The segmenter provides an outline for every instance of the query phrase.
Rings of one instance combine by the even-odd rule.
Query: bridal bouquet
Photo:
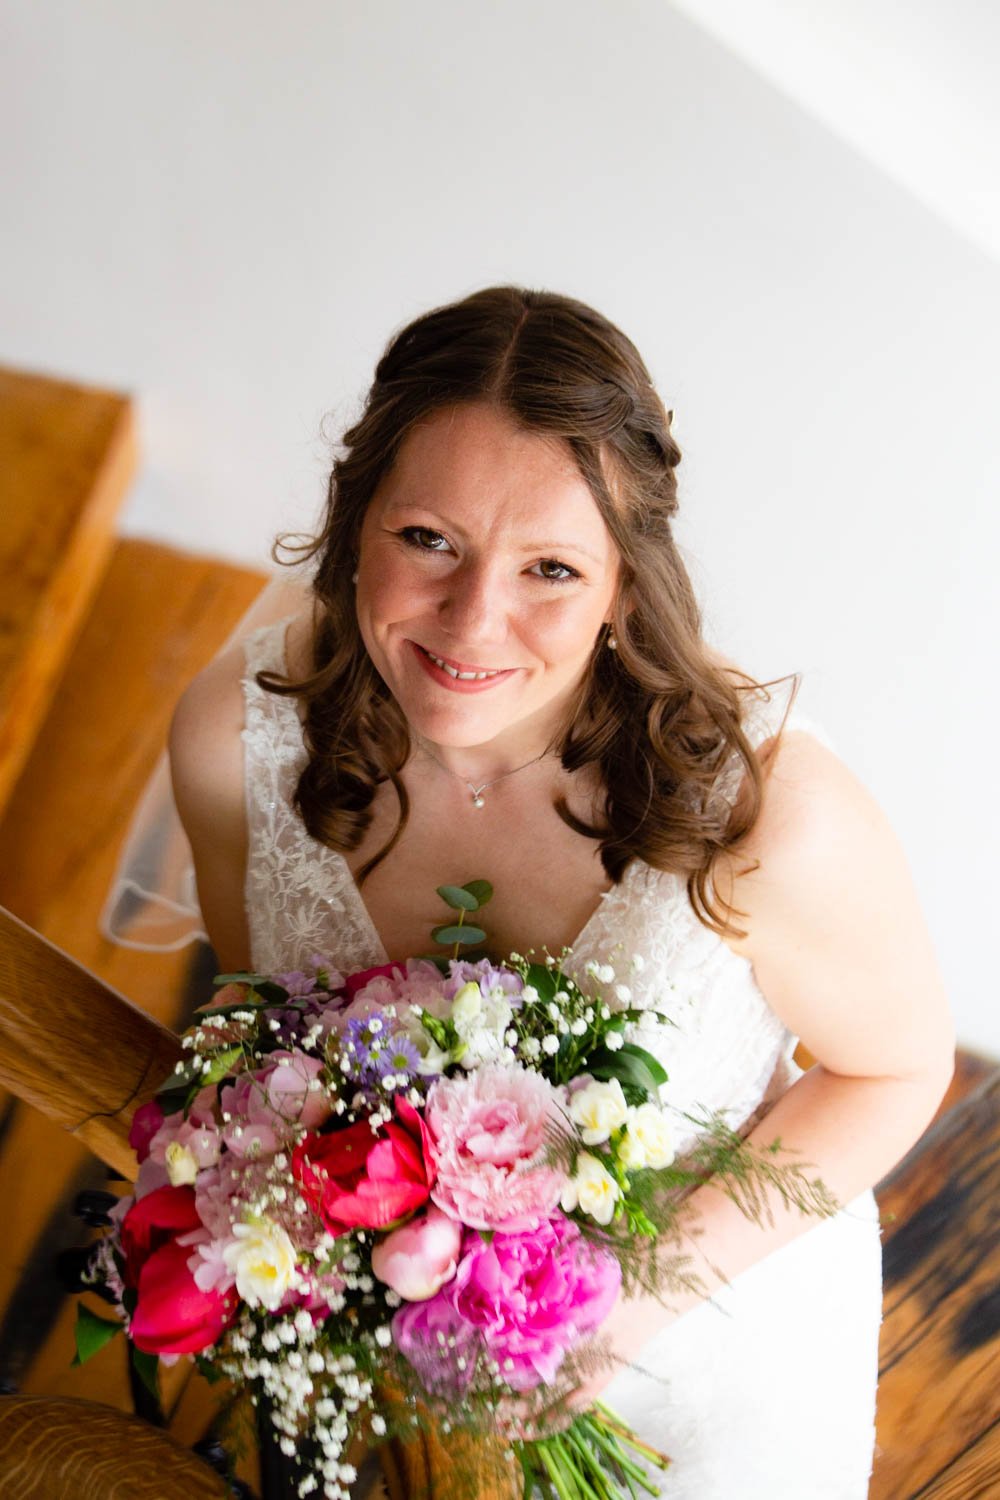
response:
[[[148,1360],[191,1353],[206,1372],[230,1378],[270,1415],[282,1451],[298,1463],[297,1493],[346,1500],[355,1471],[344,1459],[355,1430],[407,1437],[421,1411],[442,1426],[492,1436],[518,1412],[541,1436],[508,1444],[503,1451],[520,1461],[526,1495],[536,1489],[562,1500],[614,1500],[637,1487],[659,1493],[647,1470],[668,1465],[601,1405],[556,1424],[545,1414],[608,1356],[598,1334],[619,1296],[693,1284],[678,1253],[677,1209],[685,1193],[711,1175],[752,1211],[754,1179],[778,1184],[805,1211],[832,1212],[834,1202],[796,1168],[776,1168],[717,1120],[708,1120],[693,1155],[674,1161],[665,1070],[641,1042],[643,1028],[668,1019],[633,1007],[626,973],[591,964],[581,985],[564,972],[568,953],[536,962],[515,953],[505,963],[459,956],[486,937],[470,920],[493,894],[486,881],[438,890],[456,916],[432,935],[452,956],[395,963],[345,977],[317,955],[304,973],[219,975],[215,997],[183,1039],[188,1056],[134,1120],[130,1139],[141,1163],[133,1197],[117,1202],[110,1229],[92,1251],[88,1280],[114,1301],[131,1343]],[[81,1309],[78,1353],[85,1358],[119,1327]]]

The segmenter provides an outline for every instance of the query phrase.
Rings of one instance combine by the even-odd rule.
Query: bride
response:
[[[654,1031],[678,1111],[716,1107],[757,1144],[775,1141],[813,1167],[843,1208],[823,1222],[774,1205],[773,1223],[754,1224],[709,1183],[689,1200],[687,1230],[706,1296],[622,1303],[609,1325],[621,1363],[578,1393],[582,1403],[599,1393],[673,1459],[662,1494],[707,1500],[866,1495],[872,1462],[881,1280],[878,1218],[871,1189],[924,1131],[951,1077],[954,1040],[943,988],[900,845],[872,797],[780,689],[768,692],[706,646],[694,593],[672,536],[679,454],[665,409],[632,342],[591,307],[558,295],[497,286],[421,316],[388,343],[361,417],[342,439],[320,535],[303,549],[314,566],[310,607],[237,641],[192,682],[174,712],[169,748],[175,799],[192,848],[201,910],[221,970],[289,971],[319,952],[344,972],[424,952],[442,909],[434,888],[485,876],[497,892],[486,913],[491,952],[574,949],[569,968],[619,951],[645,960],[626,977],[636,1004],[662,1007],[676,1024]],[[791,1058],[799,1038],[816,1061],[804,1075]]]

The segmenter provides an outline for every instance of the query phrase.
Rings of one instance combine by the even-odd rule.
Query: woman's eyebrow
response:
[[[467,535],[459,525],[436,512],[431,506],[416,500],[397,500],[390,503],[383,513],[383,520],[390,518],[395,511],[418,510],[437,521],[445,528],[463,537]],[[603,566],[603,560],[579,542],[544,540],[524,544],[524,552],[544,552],[550,550],[556,553],[574,551],[584,555],[598,566]]]

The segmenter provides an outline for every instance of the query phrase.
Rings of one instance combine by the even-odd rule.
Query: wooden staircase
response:
[[[264,574],[115,534],[115,519],[135,467],[135,424],[128,397],[0,370],[0,904],[163,1023],[177,1029],[204,998],[216,964],[203,943],[173,953],[145,953],[118,947],[100,933],[98,921],[133,808],[164,745],[171,711],[183,687],[218,649],[265,583]],[[871,1500],[1000,1496],[1000,1313],[997,1208],[1000,1095],[996,1064],[965,1056],[935,1125],[878,1190],[885,1226],[886,1291],[876,1465]],[[128,1411],[133,1401],[120,1351],[114,1343],[84,1367],[70,1367],[76,1299],[66,1297],[53,1271],[56,1253],[88,1237],[71,1208],[81,1190],[106,1186],[104,1169],[80,1142],[11,1097],[0,1097],[0,1201],[7,1209],[0,1245],[0,1383],[28,1394],[95,1400]],[[201,1438],[215,1398],[182,1360],[163,1379],[170,1433],[186,1446]],[[254,1482],[253,1463],[239,1471]]]

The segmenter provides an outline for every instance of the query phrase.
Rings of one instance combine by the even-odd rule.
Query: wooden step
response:
[[[115,519],[136,467],[135,424],[131,400],[125,395],[0,367],[0,654],[0,810],[6,804],[48,711],[51,695],[98,588],[114,544]]]
[[[143,953],[112,944],[97,925],[133,808],[163,747],[173,706],[185,685],[218,650],[263,586],[265,575],[139,540],[116,540],[111,558],[0,822],[0,903],[127,997],[173,1028],[183,1024],[191,1006],[204,1000],[215,966],[210,950],[200,943],[174,953]],[[77,1142],[23,1103],[0,1101],[0,1200],[9,1208],[0,1248],[0,1376],[27,1393],[94,1399],[126,1410],[132,1407],[122,1350],[116,1341],[84,1367],[71,1368],[76,1299],[64,1297],[55,1275],[55,1255],[61,1249],[86,1242],[90,1234],[70,1213],[81,1188],[106,1186],[104,1168]],[[164,1374],[168,1406],[179,1398],[189,1370],[184,1362]],[[185,1392],[186,1414],[199,1404]]]

